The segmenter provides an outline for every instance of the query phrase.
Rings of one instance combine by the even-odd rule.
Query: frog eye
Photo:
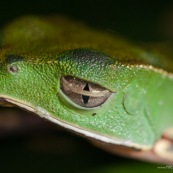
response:
[[[60,81],[60,88],[64,95],[74,103],[79,106],[81,107],[88,108],[92,108],[100,106],[109,98],[112,93],[107,89],[99,85],[95,84],[79,79],[69,76],[65,76],[67,77],[62,77]]]

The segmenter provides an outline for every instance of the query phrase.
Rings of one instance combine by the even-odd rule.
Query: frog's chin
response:
[[[132,141],[126,141],[119,139],[112,138],[108,136],[106,136],[90,131],[87,130],[65,122],[52,115],[47,111],[45,109],[38,106],[35,107],[27,103],[20,100],[5,96],[0,95],[0,105],[6,105],[13,106],[17,106],[30,112],[32,112],[38,115],[43,118],[48,120],[65,128],[78,134],[94,140],[104,142],[102,143],[114,144],[122,146],[131,147],[137,149],[139,149],[148,150],[152,148],[151,146],[145,146],[131,142]]]

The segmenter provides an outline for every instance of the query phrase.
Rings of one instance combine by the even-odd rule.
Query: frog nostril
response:
[[[9,66],[8,67],[8,71],[12,73],[14,73],[18,72],[18,66],[14,64]]]

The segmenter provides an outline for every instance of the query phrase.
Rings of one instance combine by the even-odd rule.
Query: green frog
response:
[[[61,16],[24,16],[9,23],[2,31],[1,39],[0,62],[0,102],[2,106],[17,106],[34,113],[41,117],[65,128],[92,141],[97,146],[110,152],[148,161],[164,163],[169,164],[173,164],[173,106],[172,108],[173,98],[171,95],[173,92],[173,62],[171,59],[172,53],[171,46],[151,47],[143,47],[127,41],[119,36],[90,28],[86,24]]]

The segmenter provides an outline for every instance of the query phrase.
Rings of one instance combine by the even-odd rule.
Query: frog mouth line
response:
[[[4,98],[0,98],[0,106],[10,107],[14,107],[15,105],[9,102],[5,99]]]
[[[121,145],[132,148],[142,150],[140,149],[147,150],[148,150],[152,148],[152,146],[147,146],[138,144],[130,141],[126,141],[119,139],[113,138],[99,134],[100,133],[97,133],[74,126],[76,125],[69,124],[65,122],[50,114],[49,112],[42,108],[38,106],[34,108],[32,105],[30,105],[27,103],[20,100],[5,96],[0,95],[0,105],[4,105],[15,106],[22,108],[25,110],[32,112],[49,121],[59,125],[64,128],[74,132],[82,136],[86,136],[87,138],[96,140],[102,142],[110,144]]]

